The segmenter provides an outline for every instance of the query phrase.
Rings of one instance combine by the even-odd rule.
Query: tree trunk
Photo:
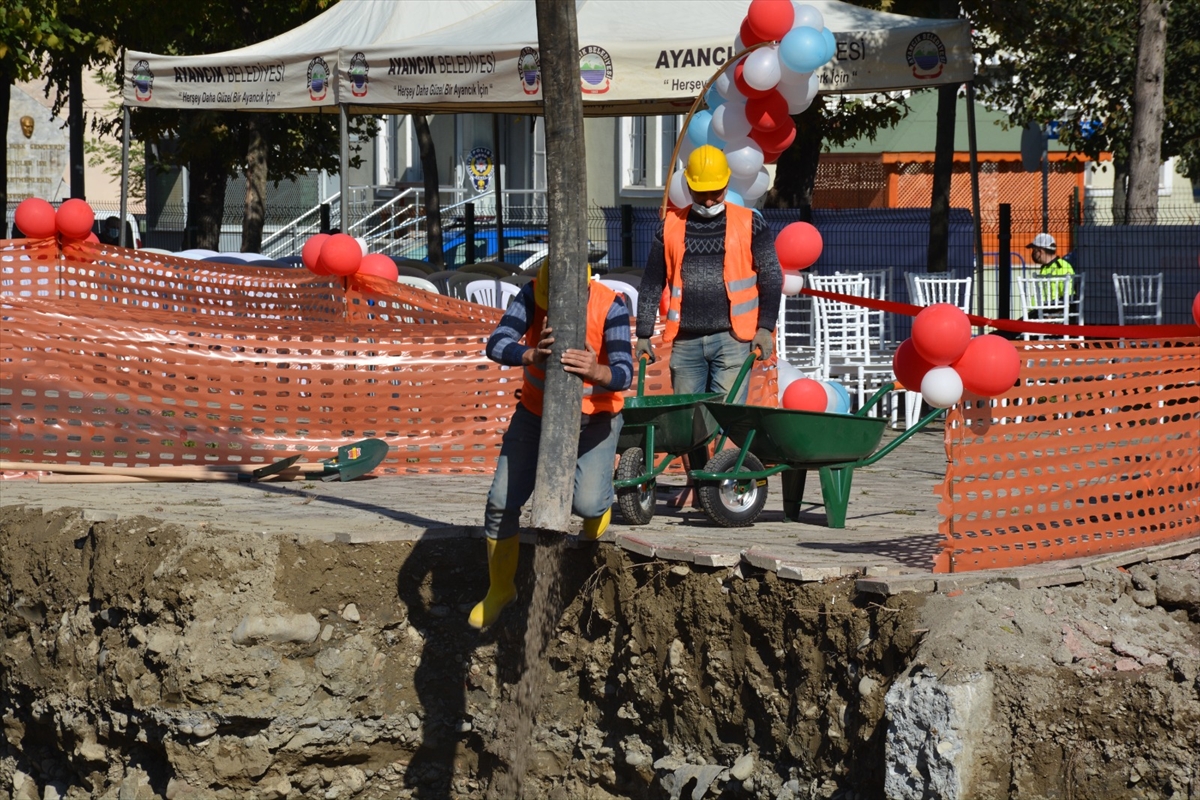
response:
[[[535,488],[531,506],[533,527],[564,532],[569,530],[583,388],[580,378],[557,367],[563,349],[583,349],[586,335],[587,257],[586,214],[586,166],[575,3],[558,0],[535,0],[545,118],[550,282],[548,320],[555,337],[552,356],[547,361],[541,435]]]
[[[1161,162],[1161,142],[1164,114],[1163,90],[1168,0],[1140,0],[1135,81],[1133,95],[1133,120],[1130,153],[1127,211],[1129,224],[1155,224],[1157,215],[1158,191]]]
[[[190,248],[220,250],[220,235],[223,216],[227,177],[223,160],[218,154],[214,153],[205,157],[193,158],[189,164],[188,218],[186,225],[185,241]]]
[[[0,130],[8,130],[12,85],[12,76],[4,70],[0,69]],[[7,211],[8,204],[7,186],[8,166],[7,162],[8,154],[6,146],[6,153],[3,159],[0,159],[0,207]],[[6,238],[11,234],[11,230],[2,230],[0,234],[0,238]]]
[[[1126,161],[1113,158],[1113,190],[1111,206],[1113,221],[1113,225],[1123,225],[1128,223],[1127,187],[1128,167]]]
[[[251,114],[247,123],[248,138],[244,174],[246,182],[241,251],[247,253],[259,253],[262,246],[266,201],[266,191],[269,152],[265,134],[270,123],[265,114]]]
[[[425,115],[412,114],[411,117],[418,141],[424,186],[425,204],[424,214],[427,239],[427,250],[429,261],[440,269],[444,269],[444,259],[440,201],[440,185],[435,147],[430,131],[428,120]]]
[[[776,174],[774,184],[765,197],[763,206],[767,208],[797,208],[802,210],[802,217],[807,218],[811,210],[821,149],[824,138],[826,120],[819,102],[815,102],[801,114],[793,117],[797,126],[797,135],[791,147],[781,155],[776,165]]]
[[[927,271],[931,273],[945,273],[948,269],[949,212],[955,146],[954,141],[958,85],[945,85],[938,88],[938,99],[935,146],[935,155],[930,212],[930,225],[927,255]]]

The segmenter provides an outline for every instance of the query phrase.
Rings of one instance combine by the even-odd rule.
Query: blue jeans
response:
[[[485,535],[492,539],[505,539],[518,534],[521,508],[531,497],[535,483],[542,418],[518,404],[502,442],[501,452],[487,500],[484,523]],[[586,519],[601,517],[613,504],[613,469],[623,417],[619,413],[615,415],[596,415],[580,430],[578,452],[574,476],[573,513]]]
[[[750,352],[750,343],[738,341],[730,332],[719,332],[693,338],[675,338],[669,364],[674,394],[692,394],[720,392],[727,396]],[[744,403],[748,393],[748,380],[740,388],[734,403]]]

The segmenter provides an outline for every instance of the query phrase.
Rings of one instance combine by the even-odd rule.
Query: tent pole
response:
[[[338,229],[344,233],[348,233],[349,223],[349,153],[348,130],[348,113],[346,104],[339,104],[339,135],[340,139],[339,148],[340,196]]]
[[[120,217],[121,221],[119,239],[118,243],[120,247],[126,247],[126,223],[128,203],[129,179],[130,122],[130,110],[128,106],[123,106],[122,164],[121,173],[120,202]]]
[[[502,160],[501,155],[499,114],[493,113],[492,129],[495,165],[495,210],[497,245],[497,261],[503,262],[504,250],[504,216],[503,203]]]
[[[966,83],[966,89],[970,177],[971,183],[974,243],[977,256],[975,278],[977,301],[976,314],[986,315],[984,277],[980,191],[979,187],[977,139],[975,112],[975,88],[972,80]]]

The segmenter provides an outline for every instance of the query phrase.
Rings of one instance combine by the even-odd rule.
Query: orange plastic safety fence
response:
[[[367,437],[383,438],[391,448],[378,473],[491,472],[521,381],[521,371],[493,364],[484,354],[485,342],[501,315],[498,310],[371,277],[344,280],[317,276],[307,271],[211,263],[94,244],[58,246],[55,241],[0,240],[0,459],[24,462],[121,466],[270,463],[280,451],[309,451],[313,458],[330,457],[339,445]],[[750,402],[767,402],[775,397],[774,370],[756,369]],[[669,393],[664,357],[647,372],[647,394]]]
[[[948,466],[942,493],[940,529],[945,538],[935,571],[961,571],[1014,566],[1126,550],[1200,535],[1200,338],[1178,340],[1029,343],[1021,346],[1022,368],[1019,385],[998,399],[966,401],[949,413],[946,436]]]

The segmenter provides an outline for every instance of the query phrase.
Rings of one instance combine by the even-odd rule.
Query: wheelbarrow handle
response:
[[[639,356],[638,361],[638,384],[636,394],[637,398],[644,396],[644,382],[647,365],[649,361],[649,356],[643,354],[643,356]]]
[[[853,416],[864,417],[873,406],[880,402],[881,399],[890,392],[896,389],[895,382],[889,382],[876,391],[872,396]]]
[[[739,394],[746,377],[753,365],[756,359],[754,347],[752,347],[750,352],[741,368],[739,373],[726,398],[726,402],[733,403]]]

